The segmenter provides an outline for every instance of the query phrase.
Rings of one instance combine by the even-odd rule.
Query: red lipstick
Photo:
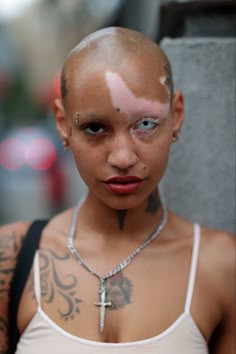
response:
[[[142,183],[143,180],[135,176],[115,176],[105,181],[105,183],[108,189],[115,193],[120,194],[129,194],[133,193],[139,188]]]

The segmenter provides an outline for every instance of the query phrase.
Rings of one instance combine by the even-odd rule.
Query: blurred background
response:
[[[140,31],[163,46],[169,57],[172,64],[176,85],[182,89],[186,97],[186,114],[187,123],[177,148],[173,151],[167,176],[162,185],[163,198],[173,210],[193,220],[233,232],[235,231],[235,48],[236,6],[235,1],[221,0],[202,1],[132,0],[0,0],[0,224],[21,219],[25,220],[48,217],[64,208],[74,205],[85,190],[85,186],[78,175],[69,152],[64,152],[54,125],[52,102],[60,94],[59,75],[61,66],[67,54],[83,37],[96,30],[108,26],[121,26]]]

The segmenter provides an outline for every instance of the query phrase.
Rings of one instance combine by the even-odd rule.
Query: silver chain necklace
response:
[[[103,276],[97,272],[97,271],[90,267],[77,251],[74,245],[74,239],[75,233],[78,214],[84,198],[78,203],[75,209],[72,219],[70,231],[67,242],[67,246],[72,254],[76,259],[86,270],[99,279],[99,296],[100,302],[93,304],[100,307],[100,332],[103,332],[104,328],[106,308],[108,307],[112,307],[112,302],[106,302],[106,283],[107,279],[113,276],[128,266],[139,253],[155,239],[164,227],[167,221],[167,212],[165,208],[163,208],[163,215],[161,220],[151,235],[148,236],[145,241],[130,254],[126,259],[105,275]]]

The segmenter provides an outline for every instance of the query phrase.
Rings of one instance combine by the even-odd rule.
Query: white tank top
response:
[[[151,338],[134,342],[116,343],[105,343],[92,341],[81,338],[71,334],[61,328],[50,319],[41,307],[41,296],[39,266],[38,251],[35,256],[34,271],[35,293],[38,304],[38,308],[37,312],[21,336],[17,346],[16,354],[52,354],[50,353],[63,354],[136,354],[140,353],[147,354],[208,354],[207,344],[204,338],[191,315],[190,310],[195,280],[200,242],[200,228],[198,224],[194,224],[194,234],[193,247],[188,287],[184,311],[170,327],[160,334]]]

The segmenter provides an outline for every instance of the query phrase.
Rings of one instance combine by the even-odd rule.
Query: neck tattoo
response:
[[[149,195],[148,200],[147,206],[145,210],[147,213],[151,213],[152,214],[156,213],[159,208],[161,204],[157,190],[157,189]]]
[[[100,307],[100,319],[99,324],[101,333],[104,329],[106,308],[112,308],[113,305],[112,302],[106,302],[106,298],[107,290],[106,285],[107,279],[122,271],[126,267],[131,263],[136,256],[156,238],[164,227],[167,221],[167,212],[165,208],[163,208],[163,213],[162,218],[160,222],[152,233],[146,239],[143,243],[139,246],[122,262],[105,275],[102,275],[88,265],[86,261],[82,258],[76,249],[74,245],[74,239],[76,228],[77,219],[79,210],[84,200],[83,198],[78,204],[75,209],[72,219],[71,225],[70,232],[68,236],[67,244],[68,248],[71,253],[80,264],[82,266],[91,274],[98,278],[99,282],[99,289],[98,293],[100,302],[94,304],[94,305]]]
[[[120,230],[122,230],[124,226],[125,217],[127,212],[127,210],[117,210],[117,215],[119,227]]]

